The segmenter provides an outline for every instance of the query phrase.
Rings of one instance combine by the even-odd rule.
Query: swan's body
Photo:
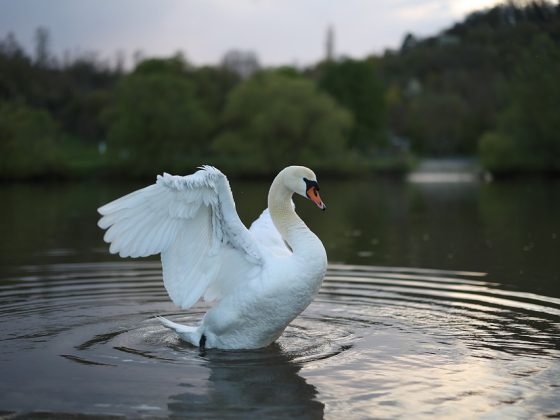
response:
[[[326,208],[319,197],[315,173],[304,167],[289,167],[280,172],[271,185],[268,198],[268,209],[247,229],[238,217],[227,178],[217,169],[206,166],[194,174],[183,177],[166,174],[159,176],[155,184],[122,197],[98,209],[103,216],[98,223],[100,227],[107,230],[104,240],[111,243],[110,251],[124,257],[139,257],[161,253],[164,284],[173,302],[184,309],[191,307],[200,299],[216,302],[207,312],[198,326],[184,326],[160,317],[161,322],[191,344],[209,348],[242,349],[265,347],[278,338],[289,323],[309,305],[321,285],[327,266],[326,252],[321,242],[296,214],[291,198],[294,192],[312,199],[321,209]]]

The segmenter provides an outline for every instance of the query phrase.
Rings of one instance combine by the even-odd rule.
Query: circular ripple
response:
[[[370,415],[393,416],[421,406],[428,415],[447,415],[478,402],[481,412],[510,416],[512,404],[518,408],[514,415],[531,416],[543,407],[552,414],[559,404],[554,397],[560,375],[560,299],[506,289],[487,279],[483,273],[338,265],[331,265],[319,295],[306,311],[291,323],[277,342],[265,349],[240,351],[202,351],[180,340],[153,317],[163,315],[183,324],[196,325],[207,308],[200,305],[188,311],[179,311],[171,304],[162,284],[159,262],[107,262],[101,263],[19,267],[0,285],[0,320],[2,330],[0,368],[20,379],[14,386],[0,386],[0,409],[21,411],[37,409],[91,414],[160,415],[195,413],[214,417],[233,407],[244,412],[234,400],[243,401],[246,409],[278,393],[279,385],[287,390],[277,408],[290,404],[296,415],[305,409],[315,413]],[[51,388],[65,397],[65,403],[44,389]],[[22,397],[34,392],[45,397],[39,400]],[[129,394],[130,383],[136,383],[137,394]],[[89,382],[78,381],[85,375]]]

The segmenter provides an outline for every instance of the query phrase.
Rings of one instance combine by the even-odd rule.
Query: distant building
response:
[[[329,25],[327,29],[326,40],[326,55],[325,57],[326,61],[332,61],[334,58],[334,52],[335,36],[334,29],[332,25]]]
[[[225,54],[222,60],[222,66],[238,74],[241,78],[245,79],[249,77],[254,73],[260,69],[259,61],[257,56],[254,52],[250,51],[231,50]]]

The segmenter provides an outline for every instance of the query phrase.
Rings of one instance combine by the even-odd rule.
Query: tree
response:
[[[183,170],[200,156],[208,151],[207,134],[209,130],[209,121],[195,97],[193,85],[186,76],[184,63],[178,57],[167,60],[148,60],[139,64],[135,71],[123,78],[117,86],[114,93],[113,104],[105,113],[109,125],[108,134],[108,154],[116,161],[134,173],[139,174],[165,170]]]
[[[463,21],[457,23],[434,36],[424,38],[407,36],[400,51],[386,52],[381,61],[381,71],[384,81],[392,89],[389,110],[390,128],[396,135],[410,138],[420,153],[475,154],[478,149],[478,142],[482,135],[495,127],[499,117],[510,100],[502,85],[511,79],[523,55],[536,37],[545,34],[558,45],[560,37],[560,6],[545,0],[512,0],[486,10],[473,13]],[[411,80],[417,80],[423,90],[414,96],[408,89]],[[428,132],[438,135],[439,139],[425,137]],[[551,68],[541,66],[541,71],[548,74]],[[495,142],[501,136],[490,136]],[[424,115],[422,120],[413,114]],[[422,128],[414,133],[412,128]]]
[[[13,179],[39,176],[53,171],[57,162],[56,142],[58,134],[56,124],[47,112],[22,105],[7,103],[0,103],[0,177]]]
[[[467,106],[460,96],[449,93],[445,94],[424,93],[416,96],[411,99],[404,117],[405,122],[404,135],[412,140],[412,145],[415,151],[425,155],[444,156],[459,152],[465,152],[466,146],[463,134],[468,132],[465,122],[468,112]]]
[[[251,173],[272,173],[287,165],[300,163],[317,167],[336,167],[336,162],[343,159],[346,149],[346,134],[351,127],[352,119],[348,112],[336,104],[334,100],[324,93],[319,92],[312,81],[271,72],[263,72],[237,86],[229,95],[223,118],[224,132],[214,140],[214,148],[222,156],[227,156],[226,164]]]
[[[210,118],[214,121],[218,121],[222,114],[229,92],[239,83],[240,79],[238,75],[232,71],[222,67],[215,67],[205,66],[189,70],[189,78],[193,83],[196,97]],[[215,129],[218,129],[217,124],[215,124]]]
[[[483,164],[489,169],[498,172],[525,171],[560,172],[560,119],[558,115],[560,108],[560,85],[557,78],[560,73],[560,46],[545,35],[541,35],[524,54],[507,88],[508,103],[504,110],[499,114],[497,128],[481,137],[480,144],[480,151]]]
[[[324,62],[319,70],[319,87],[328,93],[340,104],[346,108],[352,113],[355,123],[351,135],[350,146],[363,151],[370,151],[376,147],[384,146],[386,125],[386,109],[383,85],[377,73],[376,67],[372,61],[364,60],[353,60],[348,59],[338,62]]]

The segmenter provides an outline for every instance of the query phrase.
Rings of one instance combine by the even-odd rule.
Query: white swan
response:
[[[291,321],[308,306],[320,287],[327,267],[326,251],[318,238],[296,214],[291,198],[294,192],[310,199],[324,210],[315,174],[310,169],[299,166],[290,166],[281,171],[273,181],[268,196],[268,207],[248,230],[238,217],[228,179],[215,167],[205,166],[194,174],[182,177],[166,174],[158,176],[155,184],[131,193],[99,208],[102,217],[97,224],[103,229],[107,229],[103,240],[111,244],[110,251],[124,257],[140,257],[161,253],[164,285],[173,302],[182,308],[189,308],[202,298],[206,301],[216,301],[197,327],[181,325],[159,317],[163,325],[175,331],[183,340],[201,348],[244,349],[264,347],[276,340]]]

